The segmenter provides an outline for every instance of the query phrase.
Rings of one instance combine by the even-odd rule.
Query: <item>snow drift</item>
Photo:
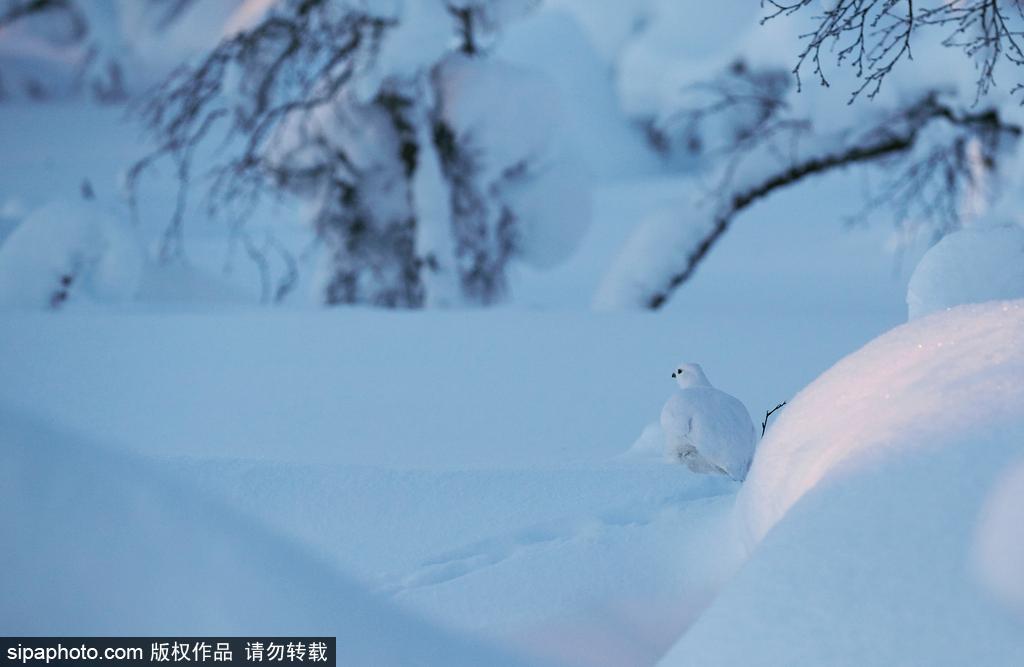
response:
[[[0,553],[0,627],[10,634],[152,634],[218,635],[258,633],[308,635],[338,635],[339,662],[390,665],[423,664],[520,664],[485,647],[453,637],[389,607],[308,554],[250,520],[219,506],[198,492],[161,475],[144,460],[122,455],[59,433],[5,409],[0,409],[0,518],[7,542],[18,547]]]
[[[746,483],[737,497],[737,517],[742,535],[753,549],[752,557],[701,618],[663,660],[663,664],[769,665],[1016,664],[1024,653],[1024,635],[1016,619],[983,588],[973,570],[980,565],[983,580],[1013,598],[1007,565],[1016,546],[1019,524],[1007,520],[1005,510],[982,512],[993,486],[1024,450],[1024,300],[957,307],[894,329],[843,360],[796,396],[760,444]],[[995,517],[984,525],[982,558],[972,557],[980,516]],[[1007,493],[1001,493],[993,506],[1004,507]]]
[[[840,474],[896,452],[921,448],[931,451],[976,438],[1003,425],[1024,425],[1024,300],[958,308],[894,329],[841,361],[795,397],[760,444],[747,480],[737,499],[739,516],[750,544],[760,541],[801,497],[830,475]]]
[[[942,309],[969,303],[978,303],[991,300],[1024,298],[1024,229],[1013,224],[987,228],[968,228],[947,235],[925,254],[916,267],[909,283],[907,296],[908,316],[912,320]]]

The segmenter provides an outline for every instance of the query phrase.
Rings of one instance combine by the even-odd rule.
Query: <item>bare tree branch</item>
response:
[[[1022,131],[1018,125],[1006,123],[994,109],[976,113],[961,113],[941,102],[934,93],[841,149],[802,159],[774,173],[770,173],[751,185],[734,190],[723,198],[713,215],[712,224],[687,255],[681,268],[666,279],[662,287],[655,290],[646,300],[647,308],[657,309],[664,305],[674,290],[689,280],[714,246],[731,226],[738,214],[770,194],[814,176],[860,164],[875,163],[897,156],[909,154],[924,131],[935,122],[942,121],[965,132],[967,136],[981,137],[994,151],[1004,137],[1018,138]],[[920,181],[935,178],[945,179],[948,187],[950,179],[971,178],[971,174],[943,168],[942,160],[936,161],[934,151],[931,157],[911,165],[910,169],[918,173],[918,189],[906,194],[922,193]],[[958,135],[953,145],[938,149],[940,155],[945,155],[944,151],[956,150],[964,135]]]
[[[922,29],[943,29],[948,31],[942,45],[961,49],[977,65],[976,102],[995,85],[997,65],[1002,61],[1018,67],[1024,64],[1024,11],[1021,0],[940,0],[932,4],[903,0],[835,0],[814,17],[816,28],[800,36],[807,42],[799,54],[793,71],[799,82],[801,71],[808,66],[822,85],[829,86],[829,80],[824,71],[823,57],[834,58],[837,66],[850,65],[861,84],[851,93],[851,102],[864,92],[871,99],[877,95],[884,80],[901,61],[912,59],[912,37]],[[816,3],[812,0],[761,0],[761,6],[768,10],[761,23],[783,16],[791,16]]]
[[[775,412],[785,406],[788,402],[784,401],[770,410],[766,410],[765,416],[761,424],[762,428],[761,437],[763,437],[765,433],[769,417]]]
[[[133,164],[126,178],[132,215],[138,217],[137,193],[140,177],[162,159],[172,160],[179,180],[177,199],[161,243],[160,258],[165,261],[180,256],[185,213],[195,151],[216,125],[221,125],[225,143],[242,140],[240,153],[216,169],[210,194],[211,210],[217,208],[216,200],[234,201],[247,196],[254,203],[267,181],[279,186],[308,177],[306,173],[270,163],[265,156],[274,131],[286,117],[310,114],[333,101],[340,90],[375,51],[384,30],[393,25],[393,21],[346,9],[342,14],[329,0],[294,0],[253,28],[222,42],[195,66],[181,66],[162,84],[133,108],[159,141],[156,149]],[[244,102],[233,101],[222,95],[230,77],[240,77]],[[347,160],[344,156],[332,155],[332,159]]]

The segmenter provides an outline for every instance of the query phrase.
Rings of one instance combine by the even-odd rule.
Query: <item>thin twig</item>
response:
[[[775,412],[787,404],[788,403],[784,401],[772,409],[767,411],[766,412],[764,419],[761,423],[762,428],[761,437],[763,437],[765,433],[769,417]]]

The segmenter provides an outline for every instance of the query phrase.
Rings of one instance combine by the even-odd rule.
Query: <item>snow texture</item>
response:
[[[1024,298],[1024,228],[1014,225],[990,227],[972,227],[954,232],[946,236],[925,254],[911,276],[907,293],[908,316],[911,321],[933,312],[963,304],[978,303],[992,300]]]
[[[460,144],[480,153],[480,180],[499,203],[512,211],[519,226],[515,245],[520,258],[534,266],[549,267],[562,261],[577,247],[590,222],[590,178],[571,144],[562,139],[565,128],[570,124],[563,111],[560,92],[554,82],[539,71],[493,59],[486,60],[453,54],[442,63],[437,72],[440,117],[454,130]]]
[[[1021,570],[1024,302],[940,306],[836,361],[907,318],[905,279],[892,279],[888,220],[844,230],[842,219],[861,210],[863,190],[832,174],[765,199],[744,212],[682,291],[659,313],[591,313],[586,307],[642,306],[710,228],[719,173],[698,162],[665,159],[646,144],[644,128],[677,112],[685,92],[741,57],[752,67],[789,71],[811,11],[758,26],[758,3],[685,0],[550,0],[523,17],[530,0],[356,1],[361,11],[402,20],[382,35],[380,58],[360,63],[355,87],[307,120],[284,122],[269,159],[298,168],[329,159],[313,143],[344,149],[365,182],[366,203],[386,219],[424,221],[408,236],[417,256],[457,266],[446,225],[456,204],[433,132],[440,119],[458,133],[492,212],[515,214],[518,264],[509,264],[510,306],[491,310],[397,313],[350,307],[312,311],[294,297],[280,309],[255,309],[257,273],[225,225],[212,223],[198,196],[188,198],[184,262],[147,267],[138,239],[159,240],[177,195],[173,168],[148,174],[140,192],[140,226],[126,231],[116,190],[120,172],[145,149],[116,109],[80,104],[27,104],[35,82],[52,98],[80,94],[74,75],[89,44],[101,47],[83,82],[102,80],[107,63],[121,62],[129,95],[164,69],[275,12],[275,0],[191,1],[177,19],[163,25],[155,3],[86,4],[92,33],[78,40],[59,24],[24,23],[0,34],[0,65],[8,101],[0,107],[0,291],[4,303],[47,308],[65,270],[77,270],[61,314],[4,311],[0,328],[0,518],[10,545],[0,556],[0,626],[15,633],[334,633],[353,664],[519,664],[500,651],[522,652],[528,664],[610,665],[764,665],[1020,664],[1024,651]],[[745,484],[663,463],[666,437],[660,422],[648,425],[626,457],[618,454],[664,400],[664,361],[680,352],[703,361],[744,404],[762,409],[800,391],[759,444]],[[938,85],[972,92],[977,70],[955,50],[921,39],[874,100],[847,105],[851,68],[824,63],[832,88],[813,85],[786,100],[794,117],[812,117],[824,140],[800,148],[815,155],[856,127]],[[980,300],[1020,274],[1012,243],[985,242],[929,272],[928,299]],[[329,248],[314,245],[308,223],[327,194],[319,182],[289,199],[256,207],[245,226],[254,240],[272,232],[298,261],[301,292]],[[1021,160],[1001,166],[1006,183],[978,182],[957,213],[976,228],[987,217],[1019,221]],[[404,174],[393,120],[371,101],[383,86],[424,103],[407,109],[420,149],[414,176]],[[460,56],[448,6],[475,9],[481,57]],[[456,269],[423,273],[429,306],[457,303]],[[764,151],[737,164],[730,183],[749,186],[779,164]],[[57,216],[30,213],[55,197],[76,197],[86,174],[100,203],[71,205]],[[983,205],[998,184],[1007,193],[999,217]],[[196,178],[216,155],[196,152]],[[1024,113],[1015,103],[999,108],[1012,123]],[[1013,86],[1005,85],[988,100],[999,105]]]
[[[593,297],[593,307],[598,310],[614,310],[645,307],[650,296],[660,290],[666,279],[685,265],[686,257],[701,238],[711,223],[710,215],[705,211],[705,207],[691,205],[681,199],[674,205],[656,210],[639,222],[614,256]]]
[[[54,3],[51,8],[5,27],[0,34],[0,72],[4,86],[1,97],[39,101],[50,101],[87,96],[102,102],[122,102],[127,94],[138,93],[155,84],[171,69],[183,60],[215,45],[227,27],[243,23],[242,16],[255,13],[258,6],[267,4],[267,0],[225,0],[221,2],[186,1],[167,3],[132,0],[111,0],[107,2]]]
[[[890,452],[920,448],[930,452],[998,427],[1001,422],[1013,423],[1024,414],[1024,300],[961,307],[898,327],[836,364],[792,400],[760,443],[747,480],[738,498],[738,515],[750,544],[758,543],[800,498],[828,476]]]
[[[18,547],[1,552],[0,624],[8,634],[105,635],[235,635],[268,634],[337,636],[339,663],[394,665],[425,664],[525,664],[470,641],[459,640],[381,602],[323,562],[265,528],[165,475],[152,462],[114,452],[59,432],[6,410],[0,410],[0,516],[8,542]]]
[[[602,17],[589,6],[577,14],[570,14],[556,3],[545,2],[536,11],[508,26],[496,48],[495,54],[500,60],[545,73],[558,88],[562,119],[557,132],[583,161],[588,172],[601,182],[655,174],[663,168],[659,157],[648,144],[642,132],[631,123],[620,107],[607,61],[596,50],[580,21]],[[601,8],[606,14],[613,8]]]
[[[896,328],[840,362],[795,397],[764,438],[737,501],[738,526],[753,550],[750,560],[660,664],[771,665],[1018,664],[1024,652],[1024,635],[1018,622],[975,581],[971,556],[978,526],[992,488],[1021,455],[1024,438],[1024,300],[953,308]],[[999,589],[1012,596],[1015,589],[1004,577],[1009,545],[1017,549],[1018,522],[1010,529],[990,503],[987,516],[994,519],[997,542],[999,559],[980,559]],[[1008,493],[1005,481],[994,501],[998,508]]]
[[[139,289],[145,265],[145,253],[133,229],[91,204],[83,203],[56,202],[44,206],[27,216],[0,246],[0,305],[34,309],[62,307],[69,302],[117,303],[132,300]]]

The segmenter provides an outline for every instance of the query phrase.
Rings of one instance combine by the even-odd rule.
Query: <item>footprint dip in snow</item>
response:
[[[679,388],[665,403],[661,413],[660,422],[664,433],[666,456],[686,464],[690,470],[700,473],[722,474],[740,482],[744,479],[750,466],[756,441],[756,435],[753,422],[743,403],[734,397],[713,387],[699,365],[694,363],[683,363],[676,367],[671,374]]]

